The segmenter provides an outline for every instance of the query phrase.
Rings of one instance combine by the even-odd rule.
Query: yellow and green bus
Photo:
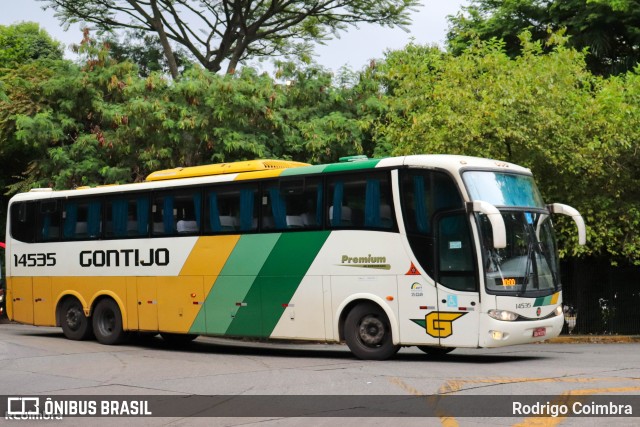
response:
[[[381,159],[349,158],[336,164],[314,165],[278,160],[258,160],[157,171],[148,176],[146,182],[59,191],[36,189],[14,196],[9,203],[6,239],[7,313],[12,320],[29,325],[60,326],[68,339],[83,340],[94,336],[101,344],[118,344],[133,331],[159,333],[167,340],[183,343],[200,335],[230,337],[346,342],[353,354],[362,359],[388,359],[403,346],[417,346],[428,354],[444,354],[457,347],[495,347],[539,341],[558,335],[564,323],[557,247],[551,217],[554,212],[572,216],[578,226],[580,244],[585,243],[585,225],[577,210],[562,204],[545,205],[529,170],[503,161],[448,155],[416,155]]]

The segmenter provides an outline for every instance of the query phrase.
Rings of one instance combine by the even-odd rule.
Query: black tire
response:
[[[177,346],[186,345],[194,340],[199,336],[196,334],[190,334],[168,333],[161,333],[162,338],[169,344],[172,346]]]
[[[76,340],[85,340],[91,338],[93,334],[91,319],[85,316],[81,303],[75,298],[69,298],[63,302],[60,311],[60,323],[64,334],[67,339]]]
[[[100,301],[95,308],[92,316],[94,333],[99,343],[107,345],[112,345],[120,343],[125,339],[126,335],[123,329],[121,312],[117,303],[109,297]]]
[[[368,360],[384,360],[390,358],[399,350],[400,346],[393,344],[390,324],[388,318],[382,309],[378,306],[372,303],[363,303],[354,307],[349,313],[345,321],[344,328],[344,336],[347,344],[352,353],[359,359]]]
[[[447,354],[456,349],[454,348],[456,347],[448,347],[428,346],[418,346],[416,347],[425,353],[432,356],[442,356]]]

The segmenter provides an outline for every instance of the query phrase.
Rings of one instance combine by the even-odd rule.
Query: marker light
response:
[[[509,311],[503,310],[489,310],[488,313],[489,316],[497,320],[506,321],[514,321],[519,317],[518,314]]]
[[[504,335],[503,332],[499,331],[491,330],[489,332],[494,340],[502,340]]]

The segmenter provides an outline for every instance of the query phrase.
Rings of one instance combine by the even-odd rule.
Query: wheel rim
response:
[[[81,327],[82,323],[82,317],[85,315],[81,311],[77,306],[72,306],[67,310],[66,315],[66,322],[69,329],[73,331],[77,331]]]
[[[115,329],[116,322],[116,318],[115,314],[113,310],[105,309],[101,315],[98,320],[98,328],[103,336],[111,335]]]
[[[358,335],[361,342],[368,347],[376,347],[383,343],[386,332],[385,324],[378,318],[372,315],[367,315],[361,321],[358,330]]]

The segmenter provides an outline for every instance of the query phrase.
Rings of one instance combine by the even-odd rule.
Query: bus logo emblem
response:
[[[434,311],[426,315],[424,320],[420,319],[410,319],[415,323],[425,328],[427,334],[435,338],[447,338],[453,334],[453,322],[457,319],[467,314],[466,312],[462,313],[454,312],[442,312]]]

